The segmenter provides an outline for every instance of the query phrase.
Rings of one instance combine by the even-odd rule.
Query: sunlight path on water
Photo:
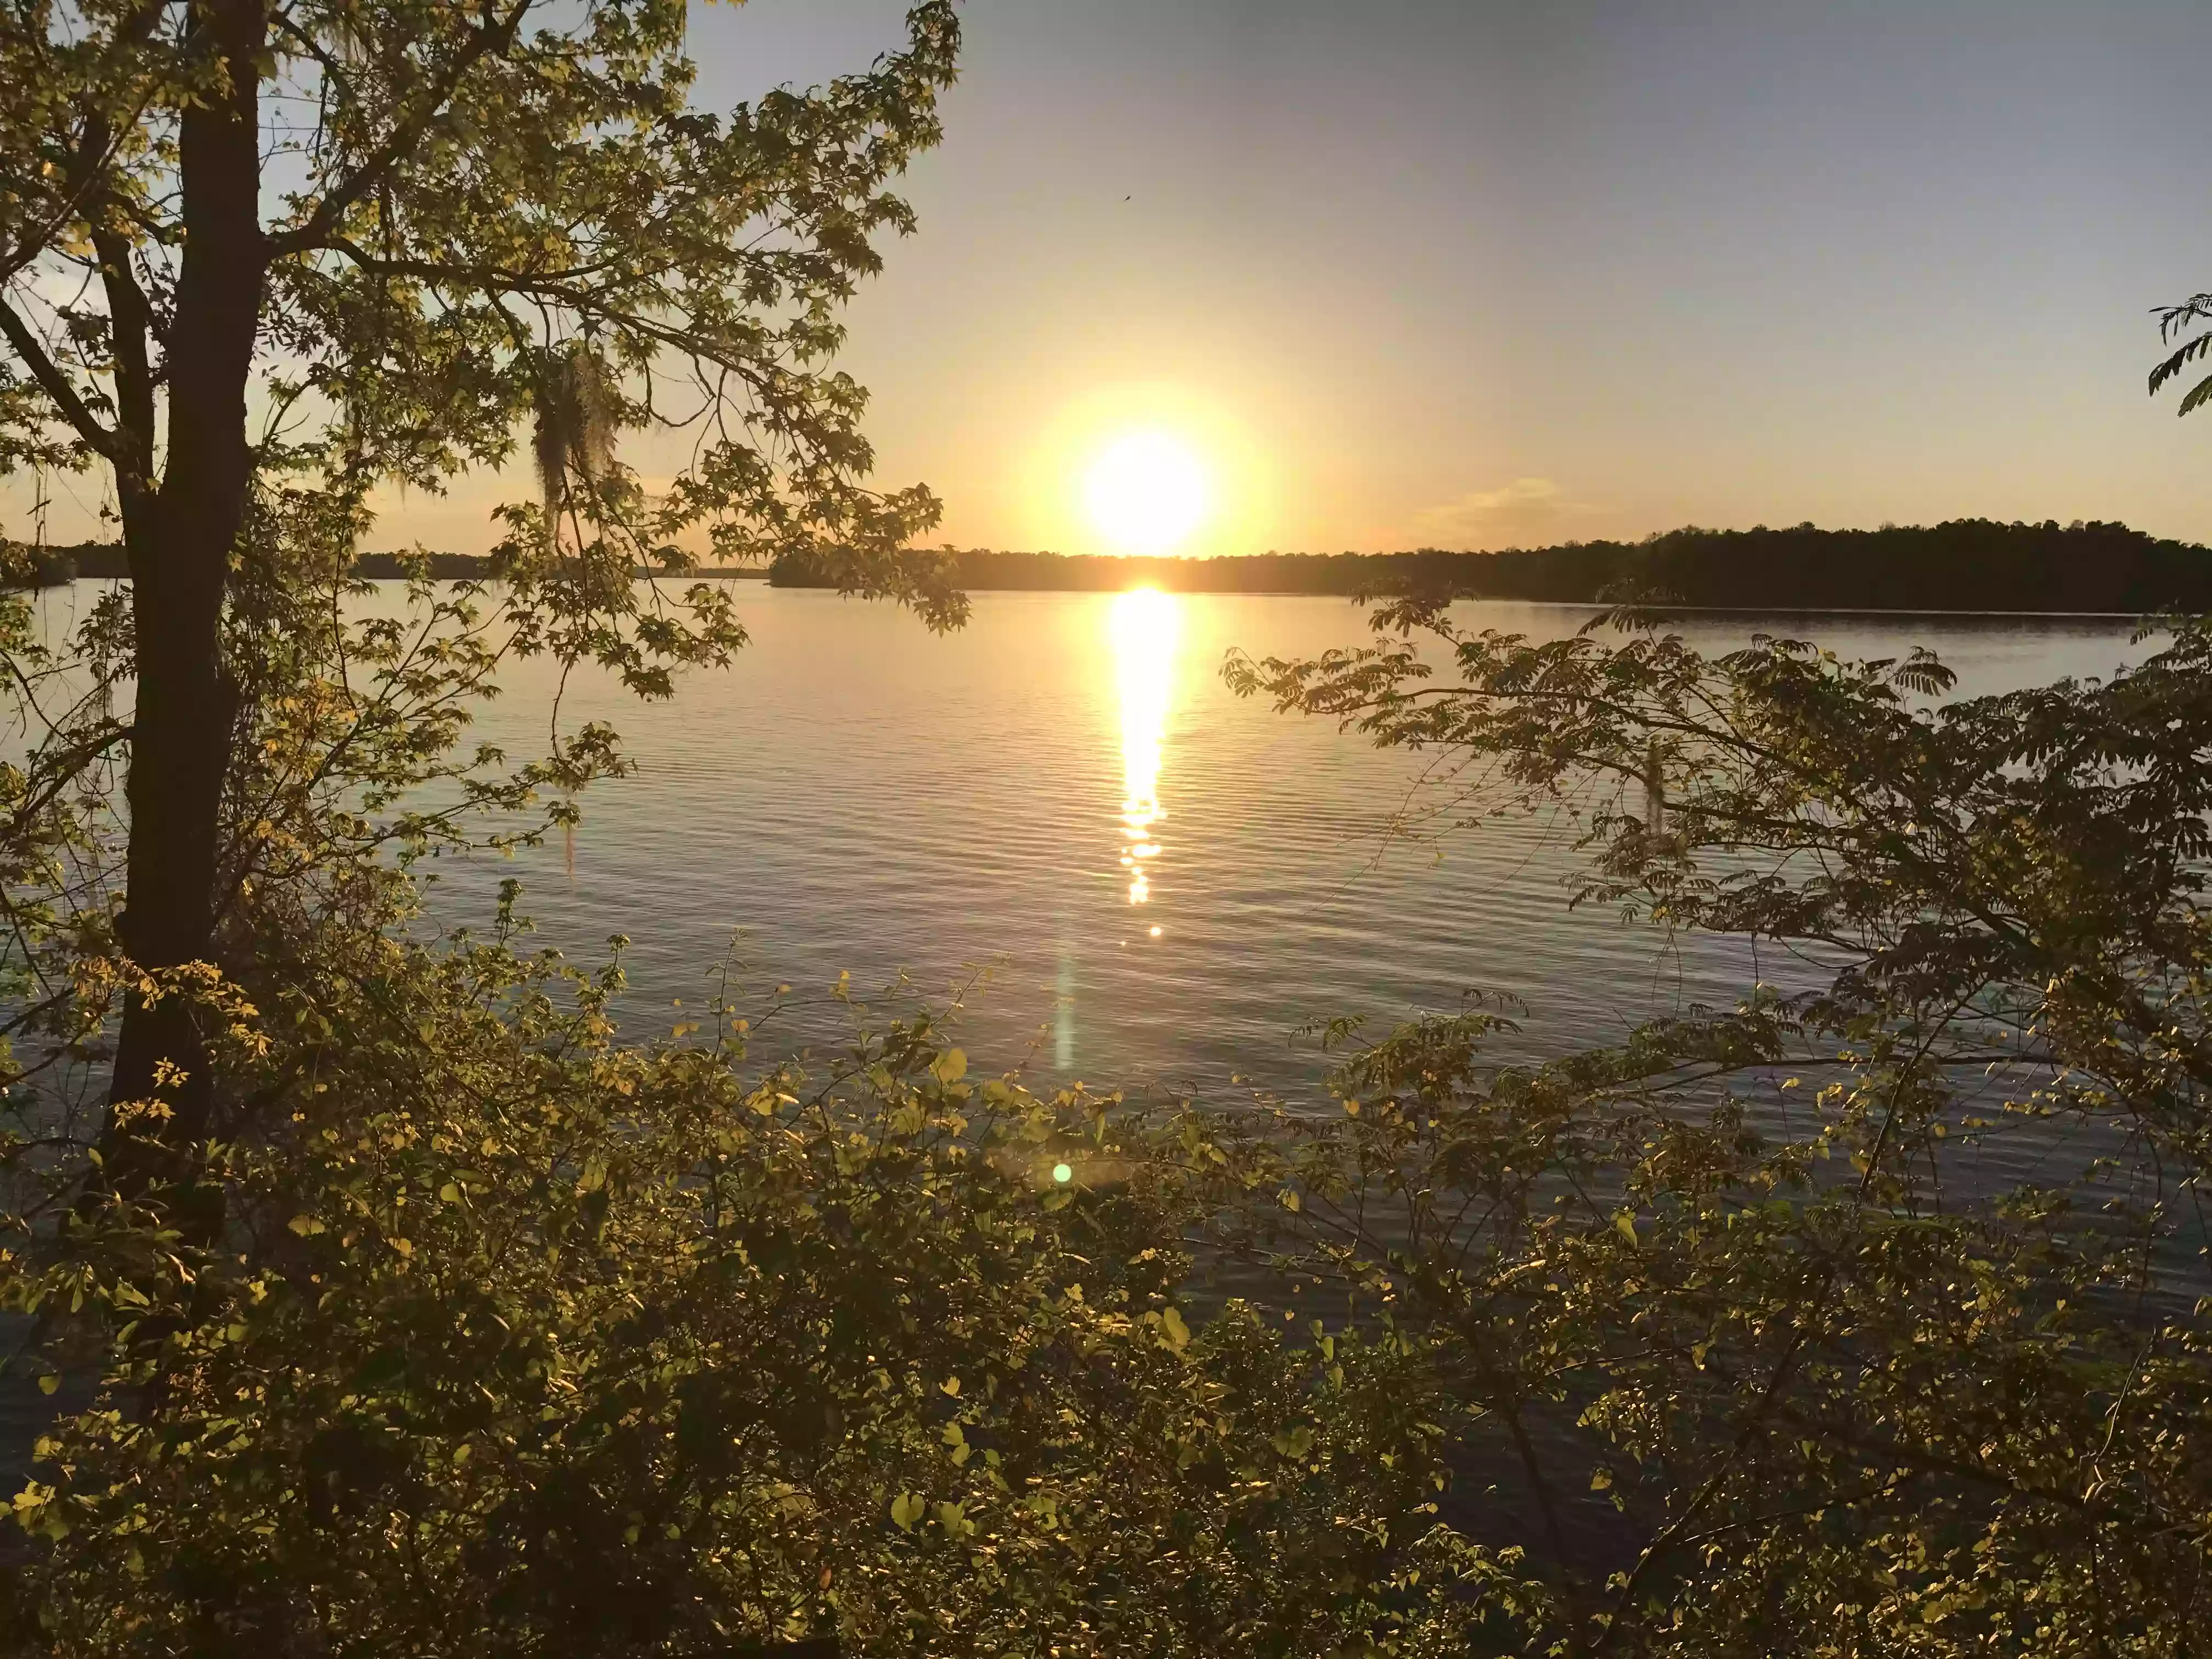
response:
[[[1146,866],[1162,854],[1154,826],[1166,816],[1159,803],[1159,779],[1181,619],[1178,599],[1149,588],[1121,594],[1112,605],[1111,628],[1120,697],[1124,791],[1122,867],[1129,872],[1128,902],[1133,905],[1147,904],[1151,895]]]
[[[838,1040],[846,1014],[825,993],[848,969],[859,992],[908,972],[916,990],[939,1001],[980,966],[993,976],[963,1015],[963,1045],[987,1073],[1024,1065],[1041,1080],[1200,1087],[1218,1098],[1237,1075],[1310,1099],[1327,1065],[1299,1029],[1345,1013],[1368,1017],[1370,1034],[1416,1013],[1455,1012],[1469,988],[1505,991],[1528,1005],[1518,1053],[1616,1040],[1640,1019],[1700,1000],[1729,1001],[1752,975],[1784,981],[1794,964],[1706,940],[1674,944],[1605,909],[1566,910],[1559,825],[1514,817],[1435,844],[1391,843],[1383,834],[1425,756],[1379,753],[1330,722],[1287,718],[1229,695],[1218,672],[1226,647],[1303,655],[1361,641],[1360,613],[1338,599],[978,592],[969,627],[939,638],[893,608],[750,584],[737,597],[753,640],[727,672],[690,677],[672,702],[645,706],[583,675],[569,684],[563,717],[610,721],[622,734],[640,773],[586,792],[569,872],[558,843],[517,860],[447,863],[430,903],[441,921],[483,923],[501,877],[520,875],[542,940],[589,962],[617,931],[633,939],[625,1030],[665,1036],[673,999],[693,1005],[733,941],[747,988],[811,1000],[769,1024],[763,1042],[813,1046]],[[1960,668],[1963,694],[2109,671],[2132,655],[2123,622],[1743,618],[1688,625],[1698,641],[1725,649],[1757,629],[1812,635],[1850,655],[1896,655],[1924,642]],[[517,673],[477,732],[519,757],[541,748],[552,679],[534,665]],[[1558,637],[1583,623],[1583,608],[1470,605],[1462,622]]]

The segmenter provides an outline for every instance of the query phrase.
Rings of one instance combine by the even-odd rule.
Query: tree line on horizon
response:
[[[42,545],[0,542],[0,580],[11,587],[58,586],[81,578],[98,580],[127,580],[130,575],[127,552],[120,544],[89,540],[70,544]],[[421,574],[437,581],[495,580],[501,572],[496,555],[382,552],[354,554],[345,573],[353,579],[371,580],[404,580]],[[765,575],[756,567],[738,569],[707,568],[684,574],[697,575]],[[666,568],[641,564],[633,568],[635,576],[663,576],[672,574]]]
[[[1306,593],[1349,596],[1388,593],[1569,603],[1645,599],[1697,607],[1772,610],[1897,610],[2130,613],[2212,609],[2212,549],[2154,536],[2116,521],[2021,523],[1963,518],[1931,526],[1826,530],[1811,525],[1731,531],[1691,526],[1633,541],[1598,540],[1486,552],[1428,548],[1393,553],[1265,554],[1198,558],[1122,556],[947,549],[952,580],[965,590],[1118,591],[1137,582],[1182,592]],[[772,566],[770,581],[787,586],[831,586],[831,577],[804,556],[786,556]]]
[[[1595,605],[1628,599],[1721,609],[2145,613],[2212,610],[2212,550],[2199,544],[2151,536],[2118,521],[2028,522],[1960,518],[1929,526],[1887,525],[1873,531],[1800,526],[1730,530],[1690,526],[1632,541],[1600,540],[1489,551],[1427,548],[1392,553],[1270,553],[1203,557],[1102,556],[949,548],[939,553],[954,583],[966,591],[1117,592],[1136,583],[1184,592],[1360,596],[1387,593]],[[89,541],[70,546],[13,549],[12,579],[43,586],[76,578],[125,578],[128,562],[120,545]],[[824,558],[801,554],[776,558],[765,573],[773,586],[837,586],[839,574]],[[437,580],[489,580],[498,573],[492,555],[423,554],[419,569]],[[353,558],[351,574],[368,580],[403,579],[411,562],[398,553],[363,553]]]

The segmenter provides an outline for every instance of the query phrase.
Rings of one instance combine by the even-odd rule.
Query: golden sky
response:
[[[1132,431],[1171,434],[1204,468],[1209,509],[1182,549],[1203,553],[1526,544],[1705,526],[2105,517],[2193,539],[2212,539],[2212,413],[2183,422],[2142,389],[2158,343],[2148,308],[2212,286],[2212,226],[2199,207],[2212,116],[2197,79],[2212,46],[2212,7],[2029,0],[1520,3],[1516,0],[966,0],[966,68],[944,106],[948,138],[908,180],[921,224],[853,308],[847,367],[872,389],[881,483],[928,482],[948,503],[940,538],[964,545],[1103,550],[1083,482],[1103,449]],[[900,0],[759,0],[694,9],[705,104],[858,67],[896,40]],[[481,548],[500,482],[477,479],[441,499],[392,499],[378,542]],[[671,459],[647,449],[629,457],[651,479]]]
[[[878,394],[876,431],[887,476],[926,478],[947,498],[946,537],[961,544],[1089,549],[1076,483],[1083,457],[1121,422],[1180,424],[1220,471],[1223,503],[1191,551],[1510,545],[1705,526],[2112,517],[2161,533],[2212,539],[2212,412],[2184,422],[2142,387],[2158,343],[2148,308],[2212,286],[2212,225],[2196,208],[2212,118],[2187,66],[2212,45],[2212,7],[2008,0],[1835,3],[1255,3],[970,0],[968,70],[947,103],[948,139],[912,181],[923,226],[855,308],[853,368]],[[896,5],[758,5],[730,19],[852,40]]]

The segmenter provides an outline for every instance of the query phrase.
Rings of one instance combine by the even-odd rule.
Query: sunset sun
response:
[[[1204,466],[1189,446],[1164,431],[1139,431],[1117,436],[1099,451],[1085,476],[1084,501],[1090,522],[1100,536],[1119,550],[1128,554],[1157,555],[1176,551],[1205,520],[1212,503],[1209,481]]]

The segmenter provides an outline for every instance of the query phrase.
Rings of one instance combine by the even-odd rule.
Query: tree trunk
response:
[[[220,623],[231,553],[243,518],[251,471],[245,402],[267,265],[258,207],[258,61],[267,28],[262,0],[196,0],[191,34],[228,74],[185,110],[179,135],[185,246],[167,350],[168,441],[161,489],[125,526],[135,618],[137,681],[127,797],[131,817],[123,945],[140,969],[160,970],[210,958],[220,805],[235,702],[221,658]],[[185,998],[131,999],[125,1006],[110,1099],[122,1102],[161,1096],[174,1113],[166,1135],[173,1141],[195,1139],[209,1130],[214,1096],[198,1016]]]

